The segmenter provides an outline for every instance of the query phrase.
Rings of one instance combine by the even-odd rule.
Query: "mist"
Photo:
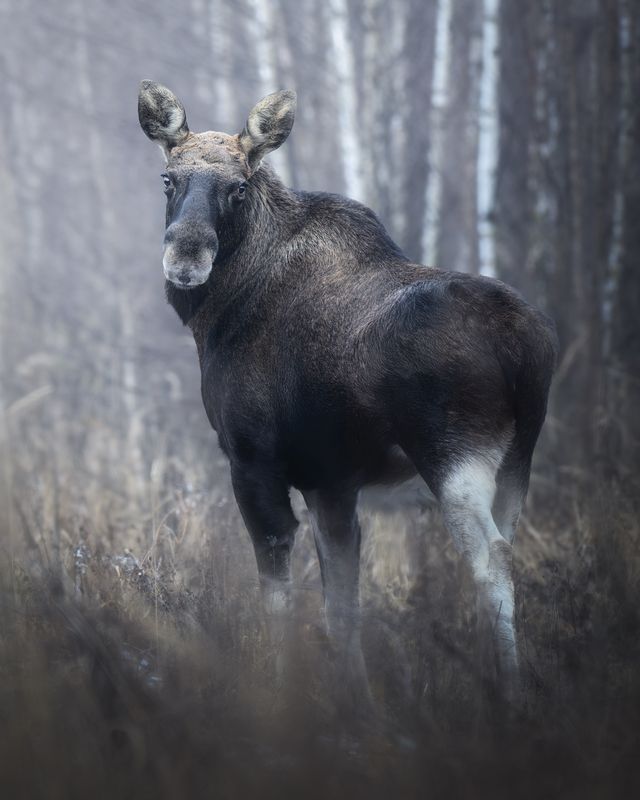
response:
[[[0,60],[2,214],[0,218],[0,614],[0,783],[6,797],[172,797],[279,795],[425,796],[470,797],[610,797],[638,789],[640,578],[640,225],[640,6],[630,0],[231,0],[146,1],[0,0],[0,23],[5,34]],[[342,697],[337,660],[322,629],[320,577],[307,512],[297,492],[296,609],[289,636],[289,680],[278,683],[260,613],[254,554],[232,495],[228,465],[202,408],[198,359],[191,335],[165,301],[162,256],[164,213],[162,153],[140,131],[135,103],[142,78],[168,85],[183,101],[191,130],[239,133],[254,103],[277,89],[295,88],[299,102],[293,133],[269,161],[289,187],[343,193],[370,206],[408,257],[420,263],[502,279],[556,321],[561,349],[549,410],[535,457],[530,492],[515,544],[517,628],[523,659],[524,701],[516,714],[504,708],[482,676],[486,647],[475,632],[475,595],[470,576],[447,535],[434,502],[419,482],[366,492],[361,506],[363,638],[379,722],[374,726]]]

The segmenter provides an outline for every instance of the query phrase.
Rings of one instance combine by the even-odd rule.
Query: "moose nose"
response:
[[[166,278],[180,288],[191,288],[202,284],[209,278],[218,248],[218,244],[215,229],[209,225],[199,225],[176,222],[171,224],[165,233],[163,260],[164,273]]]
[[[218,246],[218,239],[214,228],[207,224],[197,225],[174,222],[166,229],[164,239],[164,246],[174,245],[176,249],[186,256],[192,256],[203,250],[209,250],[215,252]]]

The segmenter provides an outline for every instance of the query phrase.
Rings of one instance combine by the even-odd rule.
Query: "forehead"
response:
[[[214,167],[216,172],[222,172],[231,176],[241,173],[247,178],[249,173],[246,157],[240,145],[238,136],[233,136],[221,132],[210,131],[196,134],[190,133],[185,142],[171,149],[168,163],[168,167]]]

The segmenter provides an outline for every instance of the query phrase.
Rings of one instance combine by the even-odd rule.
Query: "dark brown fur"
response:
[[[196,339],[202,374],[202,393],[206,412],[230,461],[235,494],[255,546],[260,574],[285,586],[290,576],[290,552],[297,523],[290,508],[289,487],[301,489],[317,522],[318,545],[330,617],[341,618],[336,607],[354,607],[357,597],[359,531],[355,509],[358,490],[367,483],[397,480],[417,471],[439,498],[445,478],[469,457],[498,449],[503,456],[497,483],[525,496],[534,445],[543,422],[556,349],[553,325],[507,286],[490,278],[447,272],[410,263],[392,241],[372,211],[358,203],[336,195],[291,191],[259,159],[286,137],[293,120],[290,92],[264,99],[241,135],[185,133],[177,146],[164,141],[170,182],[166,238],[183,277],[167,284],[167,297]],[[193,288],[178,288],[191,280],[189,260],[200,230],[214,256],[207,279]],[[143,91],[141,123],[146,126]]]

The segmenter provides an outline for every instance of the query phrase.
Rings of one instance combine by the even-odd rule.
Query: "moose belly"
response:
[[[209,382],[203,372],[203,397],[209,419],[218,433],[221,446],[232,462],[248,465],[252,463],[273,464],[275,469],[284,472],[288,484],[302,491],[344,485],[360,486],[401,482],[416,474],[413,465],[395,441],[387,423],[355,401],[353,392],[348,392],[344,385],[305,380],[299,375],[295,381],[288,375],[269,383],[266,379],[256,380],[255,373],[251,384],[238,380],[228,384],[223,380]]]
[[[416,470],[402,449],[390,440],[378,421],[334,406],[330,414],[318,414],[289,420],[281,440],[286,471],[289,483],[296,488],[303,490],[346,484],[362,486],[373,484],[385,484],[401,482],[415,475]]]
[[[414,465],[399,448],[393,447],[386,450],[362,452],[345,452],[339,448],[329,452],[328,448],[318,451],[308,451],[304,454],[295,453],[287,459],[286,468],[288,482],[294,487],[302,491],[310,489],[346,485],[361,487],[379,485],[393,485],[401,483],[414,477],[417,473]]]

